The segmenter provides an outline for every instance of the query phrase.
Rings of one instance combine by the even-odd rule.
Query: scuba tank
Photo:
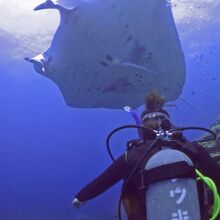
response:
[[[201,220],[200,212],[199,199],[197,190],[196,177],[195,172],[193,168],[193,164],[190,158],[185,154],[177,150],[169,149],[163,149],[152,156],[148,161],[145,166],[144,171],[148,174],[144,177],[143,175],[143,183],[142,189],[145,189],[145,184],[144,180],[148,181],[146,188],[146,200],[147,220],[158,220],[162,219],[177,220]],[[149,174],[152,178],[147,178]]]

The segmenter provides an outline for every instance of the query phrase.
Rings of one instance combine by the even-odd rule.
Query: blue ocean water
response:
[[[60,92],[54,83],[38,74],[33,69],[23,58],[28,51],[22,51],[19,59],[10,53],[20,49],[18,39],[4,30],[0,24],[0,48],[2,52],[0,59],[1,72],[0,77],[0,204],[0,220],[86,220],[117,219],[117,202],[119,197],[120,183],[102,195],[89,202],[79,210],[73,209],[71,203],[74,196],[81,188],[105,169],[111,162],[106,150],[105,141],[106,137],[111,130],[121,125],[134,123],[132,117],[122,110],[92,109],[76,109],[67,107]],[[213,1],[205,1],[191,5],[190,1],[184,5],[175,0],[177,6],[173,6],[174,11],[181,7],[194,11],[186,17],[177,21],[177,27],[187,64],[187,79],[181,96],[188,104],[179,99],[174,102],[175,107],[167,107],[172,119],[176,125],[182,126],[191,125],[207,127],[219,116],[220,102],[220,82],[219,69],[220,45],[218,41],[220,23],[218,17],[217,11],[220,7],[220,3]],[[136,137],[136,132],[124,132],[116,136],[113,145],[115,155],[120,155],[124,150],[124,145],[127,139]],[[73,1],[59,1],[64,4],[71,5]],[[191,17],[196,13],[207,17]],[[140,114],[143,108],[139,107],[138,111]],[[189,134],[192,138],[197,135]],[[25,40],[20,37],[20,41]]]

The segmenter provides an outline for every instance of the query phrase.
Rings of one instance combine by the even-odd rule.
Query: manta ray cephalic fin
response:
[[[72,11],[70,10],[75,10],[76,7],[71,8],[69,9],[64,7],[60,5],[54,0],[48,0],[43,3],[34,8],[34,11],[42,10],[47,9],[55,9],[59,10],[60,13],[65,14],[67,12]]]

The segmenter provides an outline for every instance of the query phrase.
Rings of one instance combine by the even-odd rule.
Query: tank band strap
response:
[[[139,189],[142,190],[146,189],[149,184],[155,182],[168,179],[177,178],[191,178],[196,179],[196,175],[195,168],[184,161],[179,161],[181,162],[177,162],[164,165],[153,168],[149,170],[145,170],[145,169],[142,170],[138,173],[140,178],[140,185]]]

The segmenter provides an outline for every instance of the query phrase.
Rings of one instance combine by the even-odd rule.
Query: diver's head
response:
[[[160,128],[161,128],[165,130],[169,130],[171,126],[170,119],[169,121],[169,116],[168,112],[163,109],[164,104],[165,102],[164,98],[155,92],[151,92],[146,98],[145,100],[146,110],[142,113],[141,117],[142,125],[147,128],[154,129],[152,130],[157,130]]]

